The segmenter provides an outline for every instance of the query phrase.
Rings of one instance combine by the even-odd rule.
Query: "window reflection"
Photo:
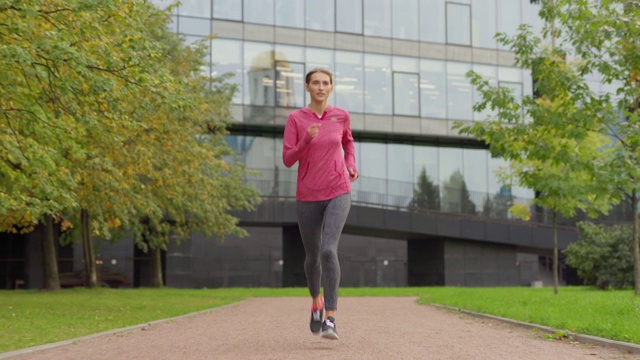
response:
[[[448,62],[447,65],[448,115],[449,118],[463,120],[472,120],[472,99],[471,86],[468,79],[466,78],[466,74],[471,68],[469,64]]]
[[[325,1],[323,2],[315,0],[306,0],[305,5],[305,26],[307,29],[327,31],[334,31],[334,21],[335,17],[334,12],[334,1]],[[357,21],[355,15],[353,14],[352,21]]]
[[[446,118],[447,104],[446,75],[445,62],[432,60],[421,60],[420,65],[420,86],[421,116],[429,118]]]
[[[521,14],[520,1],[512,0],[498,0],[498,32],[505,33],[510,36],[516,35],[517,29],[521,22]],[[504,45],[500,44],[497,46],[501,49],[507,49]]]
[[[428,42],[443,43],[445,42],[445,2],[441,0],[420,0],[419,8],[420,10],[420,40]]]
[[[244,0],[243,12],[244,16],[244,21],[247,22],[263,24],[270,25],[274,25],[274,0]]]
[[[211,1],[191,0],[181,0],[178,9],[178,14],[180,15],[191,16],[196,17],[211,18]]]
[[[281,26],[299,28],[303,28],[305,16],[304,7],[304,2],[297,0],[275,0],[275,23],[277,26]]]
[[[386,203],[387,184],[386,177],[387,158],[386,149],[386,145],[382,143],[376,143],[364,142],[360,144],[360,172],[362,176],[358,181],[360,189],[366,199],[365,201],[373,203],[377,201],[380,205]]]
[[[242,1],[234,0],[214,0],[213,3],[213,17],[215,18],[229,20],[234,20],[238,21],[242,20]]]
[[[391,61],[391,57],[387,55],[365,54],[364,60],[365,64],[364,74],[365,76],[365,112],[375,114],[392,114],[392,84]]]
[[[387,165],[388,183],[387,197],[388,197],[387,203],[392,206],[405,207],[408,205],[408,200],[413,196],[413,150],[411,145],[405,144],[388,144],[387,149],[389,161]]]
[[[394,72],[394,114],[412,116],[419,116],[419,86],[418,88],[419,78],[418,74]]]
[[[496,41],[494,37],[497,31],[496,0],[475,0],[472,4],[472,23],[473,47],[480,47],[496,49]]]
[[[304,64],[278,60],[280,61],[276,61],[276,102],[277,106],[286,107],[294,107],[298,108],[304,106],[304,93],[305,89],[304,84]]]
[[[471,45],[470,9],[470,5],[466,5],[448,2],[446,8],[447,16],[446,14],[447,24],[447,43],[459,45]]]
[[[393,16],[392,21],[393,27],[392,36],[395,38],[413,40],[419,40],[418,14],[418,0],[392,0],[392,14]]]
[[[364,94],[363,54],[354,52],[336,51],[335,57],[336,65],[334,76],[334,95],[336,99],[336,106],[340,107],[349,111],[362,113],[364,110]]]
[[[362,23],[363,23],[362,18],[363,11],[362,4],[362,0],[336,0],[336,31],[341,32],[360,34],[363,34]]]
[[[244,86],[245,90],[244,97],[244,104],[267,106],[273,106],[275,96],[274,86],[275,76],[273,47],[269,44],[244,42],[244,63],[245,77]]]
[[[391,12],[390,5],[390,0],[368,0],[364,2],[364,35],[383,37],[391,38],[391,20],[390,16]]]
[[[481,149],[463,149],[463,156],[464,166],[463,173],[466,185],[470,194],[470,199],[475,205],[476,210],[481,210],[484,203],[488,184],[487,173],[488,161],[487,163],[488,151]]]
[[[241,41],[221,39],[214,39],[211,41],[212,75],[214,77],[229,73],[230,78],[226,81],[233,84],[237,84],[237,88],[232,101],[236,104],[242,103],[243,89],[242,85],[243,81],[242,45]]]

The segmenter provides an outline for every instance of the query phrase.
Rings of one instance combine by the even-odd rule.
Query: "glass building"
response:
[[[531,72],[514,66],[514,55],[495,41],[495,33],[515,34],[519,24],[528,23],[538,32],[543,24],[537,15],[540,6],[528,0],[338,0],[323,1],[297,0],[183,0],[173,13],[172,29],[192,43],[214,34],[204,73],[213,76],[231,73],[230,83],[238,84],[232,107],[235,121],[227,141],[237,153],[236,159],[260,174],[251,179],[268,201],[293,201],[297,168],[287,169],[281,161],[283,127],[290,112],[309,103],[303,76],[314,67],[326,67],[334,73],[334,90],[329,103],[350,112],[361,178],[353,185],[352,200],[358,214],[371,207],[402,214],[428,211],[459,216],[481,222],[509,221],[508,207],[516,201],[530,205],[534,191],[501,182],[495,172],[506,164],[502,159],[492,157],[484,143],[458,134],[451,127],[457,121],[484,121],[490,113],[472,111],[479,96],[464,74],[473,69],[494,84],[511,88],[518,96],[532,94]],[[347,223],[339,252],[343,271],[342,286],[460,285],[465,286],[527,285],[532,281],[549,281],[549,246],[519,245],[517,239],[504,242],[486,236],[480,241],[472,236],[436,236],[408,231],[378,231],[361,224]],[[251,221],[256,215],[240,216],[242,226],[251,234],[247,239],[227,239],[224,243],[195,239],[167,252],[167,264],[179,256],[183,265],[167,266],[168,286],[305,286],[301,270],[286,264],[299,264],[304,253],[296,243],[297,227],[291,217],[266,221]],[[450,225],[453,234],[465,234],[464,224]],[[170,1],[154,0],[155,4],[163,9]]]
[[[227,237],[223,242],[197,234],[179,245],[171,244],[163,256],[165,283],[171,287],[254,287],[307,286],[302,267],[304,256],[295,214],[295,184],[297,168],[286,168],[282,162],[282,134],[289,113],[309,103],[303,78],[309,69],[322,66],[334,72],[334,90],[329,103],[350,112],[360,179],[351,185],[353,204],[339,247],[343,286],[523,286],[552,283],[551,263],[552,249],[551,230],[532,203],[534,191],[500,181],[497,172],[507,164],[500,158],[492,158],[485,143],[457,133],[452,127],[456,121],[483,122],[491,113],[472,110],[479,95],[464,75],[472,69],[494,84],[510,88],[516,95],[532,95],[532,73],[514,66],[514,54],[494,40],[495,33],[515,34],[520,24],[527,23],[539,34],[543,24],[537,14],[541,6],[530,0],[184,0],[172,10],[170,27],[189,42],[206,41],[209,48],[202,74],[215,77],[227,73],[237,88],[231,107],[235,120],[226,139],[237,155],[233,158],[256,172],[249,180],[265,195],[256,211],[236,214],[249,236],[244,238]],[[96,243],[99,273],[108,274],[123,287],[149,285],[149,258],[126,239],[115,244]],[[41,280],[36,235],[31,234],[0,242],[13,264],[0,272],[6,280],[3,287],[38,287]],[[81,247],[60,249],[60,272],[79,273],[83,268]],[[516,202],[530,205],[534,217],[529,223],[512,219],[507,209]],[[577,239],[576,227],[567,226],[559,229],[560,250]],[[571,270],[561,265],[561,281],[567,285],[578,281]],[[595,78],[588,78],[591,87],[610,92]],[[150,0],[160,8],[166,8],[172,0]]]

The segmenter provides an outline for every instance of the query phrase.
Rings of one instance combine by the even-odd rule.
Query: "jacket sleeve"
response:
[[[285,126],[283,141],[283,163],[288,168],[294,165],[306,151],[308,149],[308,145],[312,139],[310,135],[306,131],[302,138],[298,143],[298,127],[292,115],[289,115],[287,122]]]
[[[343,132],[342,140],[342,144],[344,153],[345,164],[347,168],[351,168],[357,170],[356,166],[356,162],[354,140],[352,135],[351,126],[351,122],[349,114],[347,112],[347,120],[345,124],[345,128]]]

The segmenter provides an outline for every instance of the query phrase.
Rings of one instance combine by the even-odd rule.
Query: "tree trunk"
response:
[[[41,239],[42,245],[43,273],[43,285],[42,290],[52,290],[50,291],[60,290],[60,285],[54,236],[53,225],[53,217],[50,215],[45,215],[45,228]]]
[[[552,216],[553,238],[553,267],[554,289],[554,294],[557,295],[558,293],[559,280],[558,267],[558,248],[557,225],[557,212],[553,209]]]
[[[90,288],[94,288],[98,286],[96,266],[95,250],[91,238],[90,217],[87,209],[81,209],[82,241],[84,250],[85,270],[86,275],[85,280],[86,287]]]
[[[638,189],[634,188],[631,195],[633,223],[633,228],[632,233],[633,241],[634,263],[634,282],[635,296],[640,295],[640,249],[639,230],[638,207],[638,201],[637,190]]]
[[[158,247],[151,248],[151,270],[152,274],[151,283],[151,287],[157,287],[155,288],[163,287],[162,268],[162,263],[161,254],[162,250]]]

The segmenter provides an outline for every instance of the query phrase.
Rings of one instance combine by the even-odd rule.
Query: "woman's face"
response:
[[[327,100],[333,89],[333,85],[331,83],[331,79],[328,75],[321,72],[317,72],[312,74],[310,80],[308,84],[306,84],[306,89],[309,93],[313,102],[324,102]]]

